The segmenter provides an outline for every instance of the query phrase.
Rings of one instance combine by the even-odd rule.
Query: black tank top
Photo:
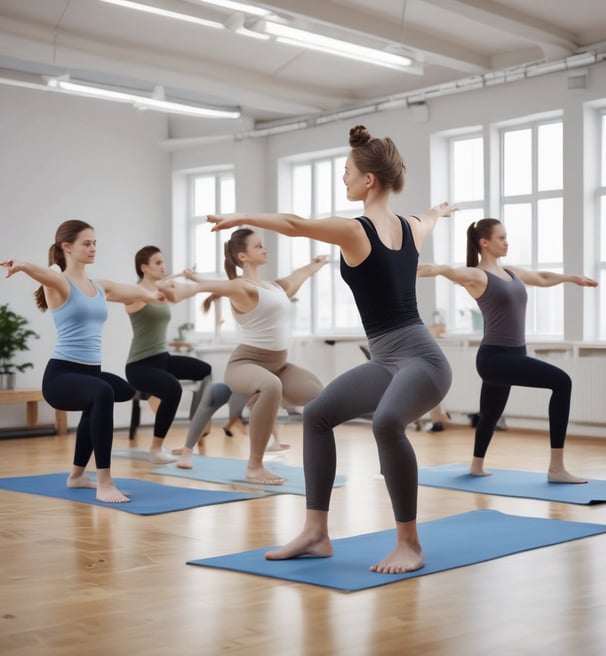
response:
[[[341,255],[340,268],[342,278],[351,288],[367,337],[372,338],[405,326],[422,323],[417,307],[416,292],[416,276],[418,257],[410,226],[404,218],[398,217],[402,226],[402,246],[398,251],[387,248],[380,239],[375,227],[367,217],[359,217],[354,220],[359,221],[368,237],[371,245],[371,252],[363,262],[354,267],[349,267]]]

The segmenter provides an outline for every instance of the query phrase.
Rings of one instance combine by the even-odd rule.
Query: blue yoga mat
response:
[[[477,510],[420,524],[418,529],[426,563],[422,569],[404,574],[380,574],[369,571],[369,567],[376,563],[393,550],[396,537],[395,529],[333,540],[334,555],[329,558],[303,557],[290,560],[270,561],[264,559],[264,553],[276,547],[269,547],[224,556],[188,561],[188,564],[229,570],[326,587],[345,592],[357,591],[494,559],[529,550],[600,534],[606,532],[606,525],[508,515],[494,510]]]
[[[152,515],[184,510],[204,506],[257,498],[266,495],[235,492],[198,490],[160,484],[142,480],[123,478],[114,479],[118,489],[131,499],[127,503],[110,503],[99,501],[95,498],[96,491],[92,488],[70,488],[66,486],[67,473],[54,473],[44,475],[4,478],[0,478],[0,489],[34,494],[112,508],[139,515]]]
[[[586,484],[548,483],[546,473],[496,469],[488,469],[493,474],[489,476],[473,476],[468,473],[470,467],[459,463],[440,466],[419,468],[419,485],[477,493],[545,500],[565,503],[587,505],[606,502],[606,480],[591,480]]]
[[[303,468],[274,461],[266,462],[266,467],[274,473],[286,479],[285,483],[281,485],[263,485],[251,483],[245,479],[245,474],[247,461],[242,459],[214,457],[193,455],[193,468],[189,470],[179,468],[173,463],[154,469],[152,473],[161,475],[174,476],[214,483],[244,486],[278,494],[292,494],[305,495],[305,488]],[[339,487],[345,484],[345,476],[337,475],[335,479],[334,487]]]

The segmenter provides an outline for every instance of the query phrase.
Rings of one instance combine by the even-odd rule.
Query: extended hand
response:
[[[574,276],[572,281],[579,286],[590,287],[598,287],[598,282],[590,278],[583,276]]]
[[[225,214],[221,215],[217,214],[218,215],[207,215],[207,222],[214,224],[211,230],[213,232],[224,229],[236,227],[245,223],[242,215],[238,214]]]
[[[7,270],[6,275],[7,278],[20,271],[19,263],[13,260],[9,260],[0,262],[0,266],[4,267]]]
[[[449,202],[445,201],[436,206],[432,209],[437,212],[439,217],[450,217],[454,211],[458,211],[458,207],[449,203]]]

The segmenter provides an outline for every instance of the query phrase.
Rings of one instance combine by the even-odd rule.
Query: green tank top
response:
[[[154,355],[168,351],[167,340],[167,328],[171,318],[171,312],[168,303],[160,304],[147,304],[140,310],[129,315],[133,331],[133,337],[128,356],[127,363],[135,362]]]

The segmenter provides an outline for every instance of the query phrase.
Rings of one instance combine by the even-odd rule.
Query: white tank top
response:
[[[290,326],[290,301],[282,287],[275,283],[271,283],[271,288],[259,285],[253,281],[249,281],[256,285],[258,292],[258,303],[254,309],[245,313],[240,313],[232,309],[235,318],[241,329],[241,343],[246,345],[268,350],[279,351],[287,349],[289,344]]]

